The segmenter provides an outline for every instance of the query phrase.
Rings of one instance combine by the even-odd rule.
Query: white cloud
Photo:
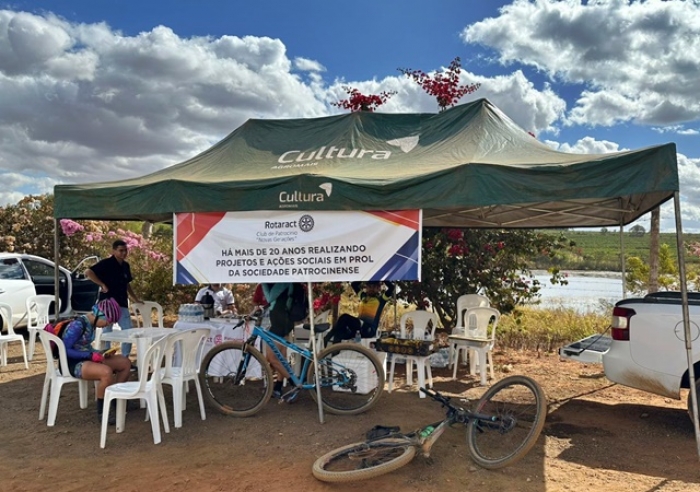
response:
[[[700,101],[697,97],[697,82],[700,77],[700,4],[696,1],[672,0],[623,1],[617,0],[601,0],[588,2],[543,0],[516,0],[510,5],[504,6],[497,17],[486,19],[468,26],[461,35],[468,43],[479,43],[497,50],[500,63],[530,65],[547,74],[553,79],[587,86],[569,115],[571,124],[611,125],[623,121],[661,125],[692,121],[700,118]]]
[[[52,15],[41,16],[0,10],[0,150],[0,168],[6,171],[53,177],[58,182],[79,182],[116,179],[147,173],[188,158],[205,149],[251,117],[310,117],[327,114],[327,106],[315,97],[314,90],[292,73],[292,65],[282,41],[265,37],[180,38],[168,28],[161,26],[132,37],[124,36],[103,24],[71,24]]]
[[[297,69],[302,71],[319,72],[325,72],[326,70],[322,64],[317,61],[301,57],[296,57],[294,60],[294,65]]]

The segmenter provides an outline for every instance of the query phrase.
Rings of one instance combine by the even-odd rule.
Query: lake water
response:
[[[593,312],[605,312],[606,308],[623,298],[622,285],[622,278],[620,272],[595,272],[573,271],[565,272],[569,285],[553,285],[549,282],[550,276],[542,271],[534,271],[534,276],[541,284],[540,296],[541,301],[539,306],[547,308],[558,307],[572,308],[582,313]]]

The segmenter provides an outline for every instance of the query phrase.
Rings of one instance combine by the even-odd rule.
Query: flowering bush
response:
[[[93,255],[102,258],[111,255],[112,243],[117,239],[124,239],[129,249],[127,260],[131,266],[133,278],[132,287],[140,298],[158,302],[172,312],[183,302],[192,302],[198,286],[173,286],[172,276],[173,264],[170,252],[172,248],[172,227],[160,224],[148,239],[139,233],[142,223],[103,221],[75,221],[68,219],[61,219],[58,224],[63,234],[59,234],[59,260],[62,265],[73,267],[84,258]],[[15,205],[0,208],[0,251],[11,251],[32,254],[50,259],[54,259],[53,195],[27,196]]]
[[[426,93],[436,98],[440,111],[444,111],[448,107],[455,106],[463,96],[475,92],[480,87],[479,83],[463,85],[459,85],[459,81],[461,70],[461,60],[457,56],[450,64],[446,72],[438,71],[432,76],[420,70],[416,70],[399,68],[400,72],[412,79],[421,86]]]
[[[396,91],[388,92],[384,91],[377,95],[363,95],[358,89],[349,87],[342,87],[349,96],[347,99],[344,99],[337,102],[331,103],[334,106],[350,110],[351,112],[364,111],[372,112],[379,106],[387,102],[390,97],[396,94]]]

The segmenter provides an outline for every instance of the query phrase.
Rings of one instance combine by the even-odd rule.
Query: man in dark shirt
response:
[[[121,314],[118,323],[122,330],[132,328],[128,301],[130,296],[136,302],[141,302],[132,289],[129,283],[133,280],[129,264],[125,259],[128,253],[126,242],[122,240],[115,240],[112,246],[112,255],[98,262],[85,272],[86,277],[100,286],[99,300],[110,298],[114,298],[120,306]],[[124,356],[128,357],[131,351],[131,343],[122,343],[121,352]],[[112,332],[112,324],[104,328],[104,332]]]

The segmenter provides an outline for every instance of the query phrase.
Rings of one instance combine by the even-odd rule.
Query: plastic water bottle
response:
[[[360,330],[357,330],[355,334],[354,341],[356,343],[361,343],[361,334]]]
[[[421,438],[425,438],[429,436],[435,430],[433,426],[429,426],[420,432],[420,436]]]

